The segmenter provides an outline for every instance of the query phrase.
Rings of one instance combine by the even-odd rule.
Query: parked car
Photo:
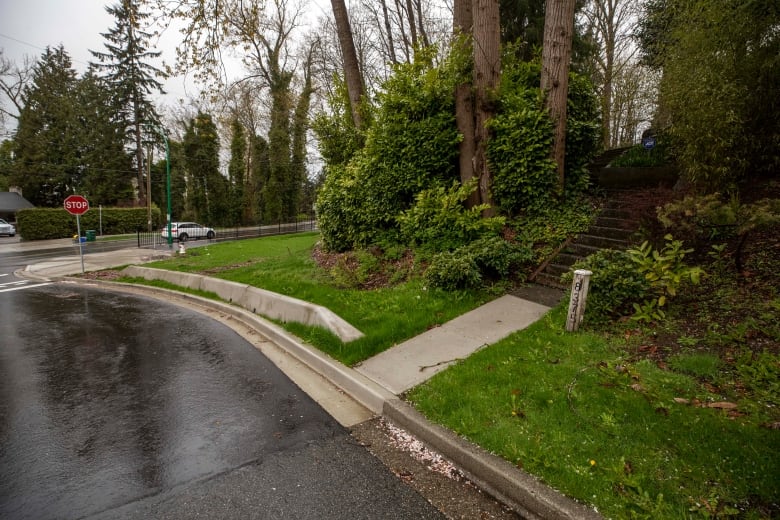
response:
[[[0,235],[7,235],[11,237],[15,236],[16,232],[15,227],[11,224],[0,218]]]
[[[192,222],[171,222],[171,236],[175,239],[181,242],[185,242],[191,239],[197,239],[201,238],[214,239],[216,235],[215,231],[211,228]],[[164,239],[168,240],[168,227],[166,224],[161,231],[161,235]]]

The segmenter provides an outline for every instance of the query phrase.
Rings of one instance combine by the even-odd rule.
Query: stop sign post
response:
[[[89,202],[84,196],[78,195],[69,195],[64,201],[64,208],[69,213],[76,216],[77,222],[77,233],[81,262],[82,273],[84,273],[83,246],[81,238],[80,221],[80,216],[89,210]]]

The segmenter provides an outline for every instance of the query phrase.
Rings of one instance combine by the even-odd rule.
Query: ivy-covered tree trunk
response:
[[[491,205],[485,212],[486,217],[494,216],[495,210],[491,192],[491,174],[487,158],[487,145],[490,137],[486,122],[493,117],[495,110],[495,98],[499,87],[501,66],[499,8],[498,0],[474,0],[473,6],[474,28],[474,80],[475,102],[475,120],[474,137],[475,143],[474,166],[475,175],[479,177],[479,189],[481,202]]]
[[[545,17],[544,40],[542,54],[541,90],[545,95],[545,102],[554,126],[554,139],[550,157],[556,162],[558,175],[558,190],[561,194],[564,188],[565,148],[568,85],[568,75],[571,56],[575,6],[575,0],[546,0]]]
[[[251,192],[250,200],[254,203],[249,207],[252,212],[252,221],[257,222],[261,221],[265,212],[265,203],[264,199],[265,187],[270,176],[270,166],[269,149],[267,141],[261,136],[257,135],[252,137],[251,142],[250,168],[251,178],[249,185]]]
[[[475,150],[474,103],[471,81],[463,81],[456,86],[455,97],[455,110],[457,127],[462,139],[459,144],[459,158],[458,163],[461,182],[465,184],[475,176],[474,167]],[[459,43],[465,47],[464,52],[471,51],[473,47],[472,28],[473,24],[472,7],[472,0],[454,0],[453,31]],[[476,191],[470,194],[466,202],[468,207],[474,207],[480,203],[480,193]]]
[[[292,162],[291,166],[292,178],[291,204],[296,214],[303,209],[307,211],[311,208],[300,208],[302,190],[307,178],[306,157],[307,153],[306,148],[307,142],[306,138],[309,127],[309,115],[310,101],[313,91],[311,73],[312,55],[310,51],[304,71],[304,84],[294,112],[293,121]]]
[[[271,223],[277,223],[290,217],[289,201],[291,178],[291,130],[290,126],[291,100],[290,84],[292,79],[292,74],[286,71],[280,70],[278,62],[269,63],[272,82],[270,86],[272,102],[270,127],[268,136],[270,168],[268,180],[264,188],[264,221]]]

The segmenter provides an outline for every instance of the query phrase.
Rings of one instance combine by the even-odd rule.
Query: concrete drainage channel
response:
[[[346,342],[362,337],[362,333],[328,309],[313,304],[246,285],[199,275],[133,266],[129,266],[122,272],[128,276],[167,281],[178,286],[215,293],[227,303],[165,289],[112,282],[87,282],[96,285],[137,294],[145,294],[170,301],[177,300],[192,302],[195,307],[209,308],[225,314],[249,328],[257,331],[278,347],[343,392],[373,414],[381,415],[413,435],[456,465],[471,480],[488,493],[505,503],[527,519],[551,520],[598,519],[604,518],[598,512],[564,496],[508,462],[468,442],[446,429],[432,423],[396,395],[362,374],[334,360],[320,351],[303,343],[280,327],[256,314],[284,321],[294,321],[327,328]],[[81,278],[69,279],[85,283]]]

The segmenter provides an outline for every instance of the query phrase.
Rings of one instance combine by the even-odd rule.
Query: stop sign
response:
[[[75,215],[81,215],[85,213],[89,208],[89,204],[86,198],[80,195],[69,195],[64,201],[64,207],[70,214]]]

